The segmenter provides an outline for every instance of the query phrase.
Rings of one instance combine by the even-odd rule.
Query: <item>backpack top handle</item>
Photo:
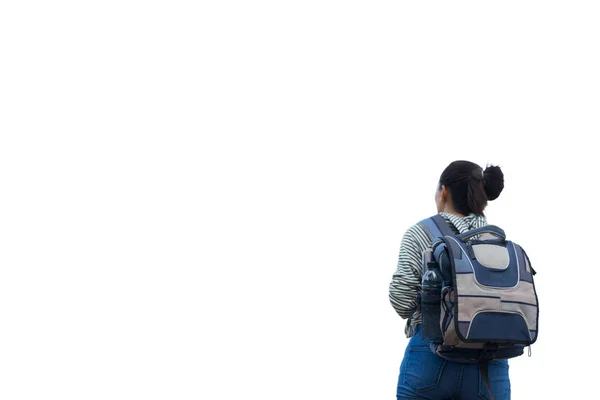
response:
[[[491,234],[501,239],[503,243],[506,239],[506,235],[504,231],[500,228],[496,226],[492,225],[486,225],[486,226],[468,231],[458,235],[455,237],[463,242],[465,242],[472,237],[478,235],[485,233]]]

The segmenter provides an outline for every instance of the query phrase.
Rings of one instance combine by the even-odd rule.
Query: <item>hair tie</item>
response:
[[[481,174],[478,173],[478,169],[477,168],[473,170],[471,174],[471,177],[476,180],[479,179],[484,180],[484,172],[482,168],[479,168],[481,172]]]

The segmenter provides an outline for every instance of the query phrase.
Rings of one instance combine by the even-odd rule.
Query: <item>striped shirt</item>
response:
[[[416,325],[421,323],[421,314],[417,307],[417,294],[420,290],[423,270],[422,265],[422,252],[431,246],[432,242],[426,229],[421,224],[415,224],[406,231],[401,242],[397,269],[389,286],[389,296],[392,306],[403,319],[407,319],[405,333],[408,338],[413,336]],[[456,233],[461,233],[487,225],[486,217],[472,213],[464,217],[446,213],[439,213],[449,224],[451,229]]]

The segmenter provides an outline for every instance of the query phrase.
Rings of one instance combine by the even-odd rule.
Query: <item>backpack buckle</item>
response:
[[[479,364],[480,363],[485,363],[494,360],[496,352],[498,351],[500,345],[496,344],[486,343],[483,348],[483,350],[478,359]]]

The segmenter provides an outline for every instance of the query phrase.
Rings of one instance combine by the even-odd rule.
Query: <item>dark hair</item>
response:
[[[442,172],[439,182],[439,188],[442,185],[446,186],[450,192],[453,205],[456,211],[464,215],[472,213],[482,215],[488,201],[495,200],[500,194],[504,187],[504,177],[500,167],[488,165],[484,171],[479,165],[468,161],[454,161]]]

